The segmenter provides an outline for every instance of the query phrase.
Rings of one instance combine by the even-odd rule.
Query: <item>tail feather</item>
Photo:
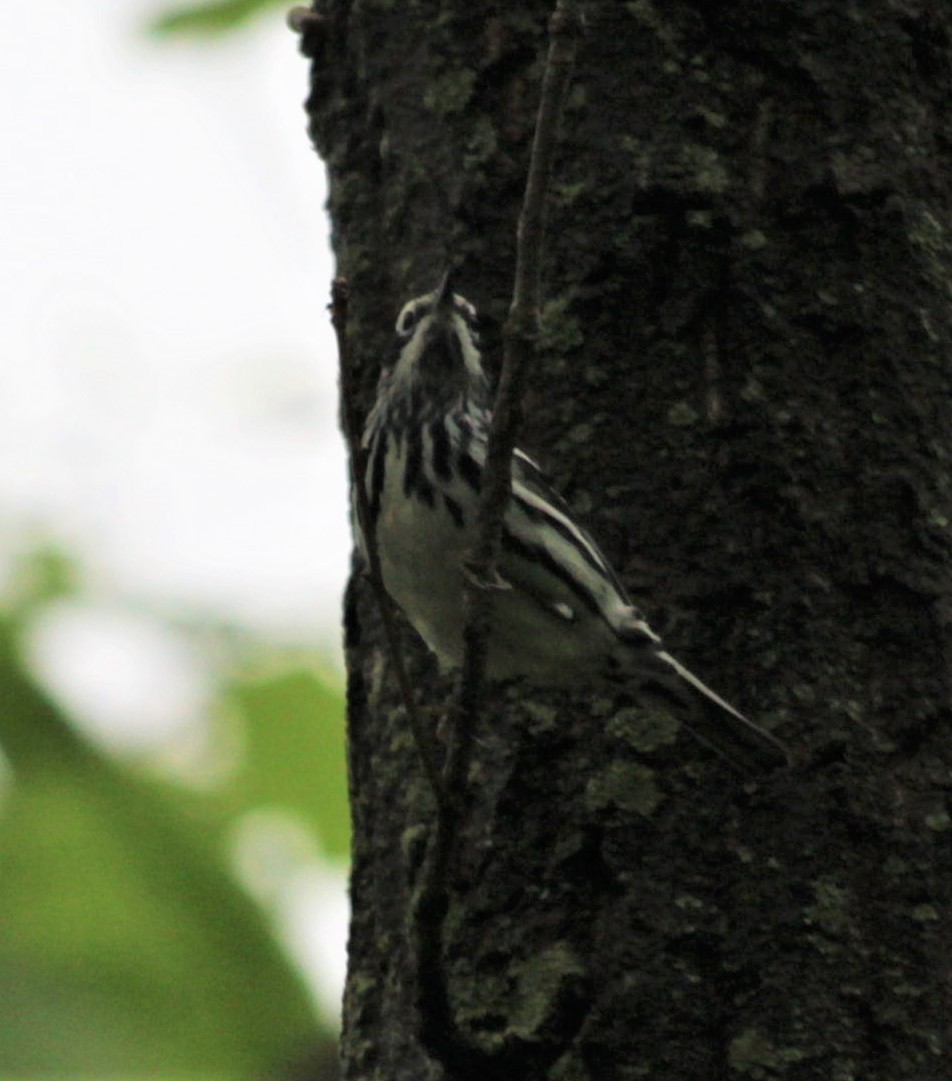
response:
[[[655,651],[654,657],[697,693],[691,705],[702,704],[706,706],[702,713],[698,709],[691,710],[694,715],[685,719],[685,724],[697,739],[733,764],[750,771],[760,771],[774,769],[789,765],[789,755],[783,744],[773,736],[752,722],[713,691],[689,670],[664,650]]]

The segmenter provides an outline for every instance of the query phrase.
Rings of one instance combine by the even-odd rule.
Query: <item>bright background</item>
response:
[[[344,785],[339,612],[349,553],[343,448],[336,424],[336,355],[325,309],[333,267],[328,247],[323,168],[308,144],[303,109],[308,67],[283,19],[287,5],[235,0],[214,5],[214,34],[185,19],[155,31],[164,0],[44,0],[0,9],[3,164],[0,168],[0,561],[4,597],[0,692],[0,1076],[217,1072],[251,1077],[313,1056],[313,1048],[337,1023],[346,928],[345,865],[348,841]],[[230,16],[264,10],[232,27]]]

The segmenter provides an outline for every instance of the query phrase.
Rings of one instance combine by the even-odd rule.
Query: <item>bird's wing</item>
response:
[[[513,458],[512,513],[507,514],[506,524],[524,539],[529,540],[542,534],[550,537],[552,553],[577,568],[584,581],[595,576],[598,592],[606,594],[611,604],[632,608],[625,589],[612,567],[591,535],[580,523],[569,505],[553,487],[538,465],[521,450],[516,449]]]
[[[623,586],[598,546],[536,464],[519,449],[513,455],[512,495],[504,517],[499,570],[502,577],[534,599],[550,612],[567,621],[573,621],[582,617],[603,619],[617,634],[624,628],[635,639],[635,623],[644,626],[643,641],[655,643],[657,639],[631,604]],[[485,460],[486,442],[484,433],[478,432],[468,449],[481,472]]]

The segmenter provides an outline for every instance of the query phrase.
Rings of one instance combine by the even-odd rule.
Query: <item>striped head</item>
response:
[[[485,391],[487,383],[480,352],[476,308],[452,289],[451,276],[447,274],[436,289],[410,301],[402,308],[395,325],[397,358],[391,374],[395,388],[417,388],[439,400],[457,396],[462,391],[476,390],[480,393]]]

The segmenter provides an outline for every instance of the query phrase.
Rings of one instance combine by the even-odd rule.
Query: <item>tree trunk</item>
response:
[[[798,764],[787,774],[745,782],[693,741],[583,688],[569,700],[532,689],[491,697],[481,722],[443,936],[451,1008],[468,1041],[506,1065],[501,1077],[704,1079],[728,1077],[908,1081],[948,1078],[952,978],[949,663],[952,430],[952,7],[907,0],[725,0],[719,3],[590,3],[564,119],[549,211],[543,341],[529,396],[524,440],[581,513],[676,655],[792,747]],[[460,268],[460,289],[498,329],[509,304],[515,239],[551,3],[326,1],[303,35],[313,62],[310,129],[331,176],[330,208],[340,272],[352,281],[352,339],[367,407],[401,302],[435,285],[449,253]],[[350,763],[354,823],[353,914],[343,1036],[344,1077],[415,1081],[445,1074],[421,1043],[410,919],[435,810],[399,703],[367,585],[357,578],[349,589]],[[449,687],[408,628],[403,635],[421,696],[437,717]]]

